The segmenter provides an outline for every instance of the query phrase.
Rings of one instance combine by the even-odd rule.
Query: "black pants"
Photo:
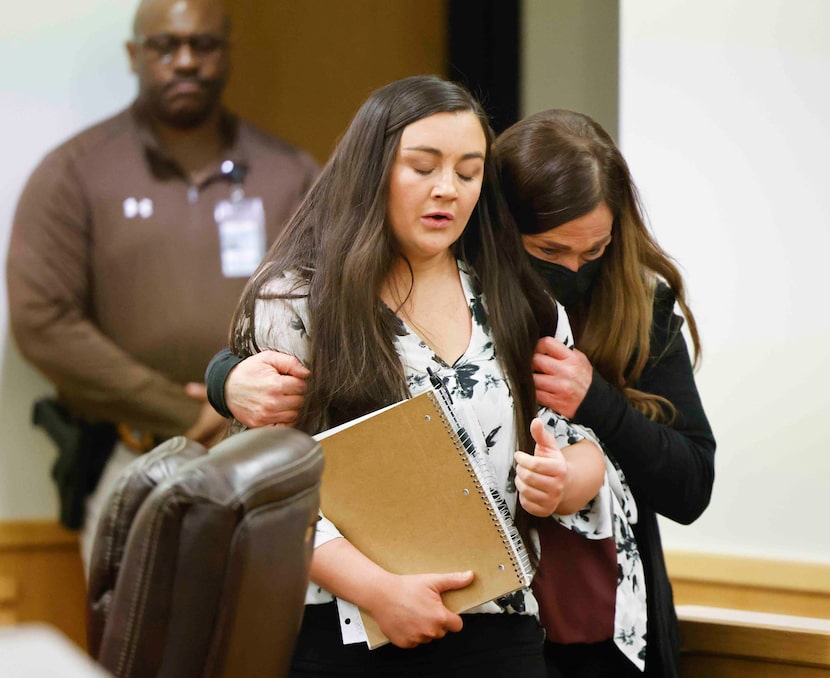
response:
[[[535,618],[517,614],[479,614],[463,615],[464,627],[461,631],[411,649],[402,649],[390,644],[370,651],[364,644],[342,645],[336,603],[306,606],[302,625],[295,649],[290,678],[308,678],[320,676],[374,676],[386,678],[419,676],[455,678],[546,678],[542,652],[543,632]]]
[[[644,674],[618,649],[612,640],[595,643],[560,644],[548,642],[544,642],[544,652],[548,678],[643,678]]]

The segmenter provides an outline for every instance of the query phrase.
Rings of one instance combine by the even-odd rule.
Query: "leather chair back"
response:
[[[136,458],[124,471],[115,484],[106,502],[106,508],[98,524],[92,552],[87,590],[87,645],[89,653],[94,657],[98,655],[105,625],[110,609],[113,593],[120,569],[127,538],[138,509],[152,490],[162,481],[173,475],[184,464],[207,453],[207,447],[179,435],[168,440],[147,453]]]
[[[292,429],[268,428],[245,431],[227,439],[205,454],[190,444],[169,442],[148,453],[139,486],[155,485],[137,505],[127,510],[119,498],[139,495],[141,490],[114,492],[106,512],[110,527],[102,526],[94,551],[89,602],[90,648],[103,666],[117,677],[162,676],[177,677],[279,677],[287,674],[303,610],[319,504],[319,483],[323,464],[321,448],[311,437]],[[119,548],[131,510],[134,516],[119,557]]]

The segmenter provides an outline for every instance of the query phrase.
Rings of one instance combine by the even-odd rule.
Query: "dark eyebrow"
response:
[[[442,157],[443,153],[437,148],[426,146],[415,146],[413,147],[405,147],[401,150],[408,151],[414,151],[427,153],[435,156]],[[470,159],[478,159],[485,160],[484,154],[476,151],[464,154],[461,158],[462,161]]]

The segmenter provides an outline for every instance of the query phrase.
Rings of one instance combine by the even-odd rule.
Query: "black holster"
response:
[[[75,417],[55,398],[44,398],[35,402],[32,413],[33,424],[43,428],[58,448],[58,455],[50,473],[57,487],[60,507],[60,522],[70,530],[79,530],[83,524],[86,499],[95,489],[118,437],[115,425],[107,422],[91,423]]]

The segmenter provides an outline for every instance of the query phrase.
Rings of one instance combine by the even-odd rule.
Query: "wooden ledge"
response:
[[[665,555],[668,570],[672,581],[681,580],[716,583],[748,588],[779,589],[830,594],[830,564],[804,561],[788,561],[762,558],[678,551],[667,551]]]
[[[15,608],[18,600],[18,590],[19,588],[17,580],[12,576],[0,575],[0,626],[15,624],[17,621],[17,616]]]
[[[22,550],[26,549],[63,548],[67,547],[78,548],[78,533],[68,530],[53,520],[32,520],[28,521],[14,521],[0,522],[0,551]]]
[[[822,619],[693,605],[681,605],[676,608],[681,628],[682,652],[686,654],[711,655],[830,669],[830,620]]]

